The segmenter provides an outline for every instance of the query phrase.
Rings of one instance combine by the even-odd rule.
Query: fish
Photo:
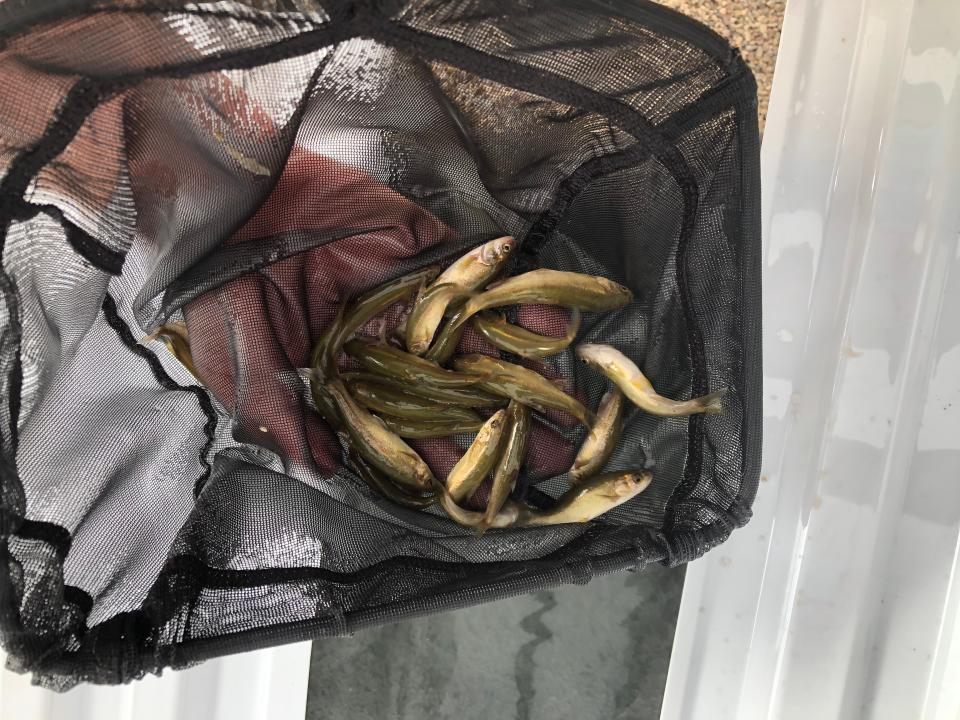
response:
[[[439,499],[440,505],[451,519],[463,526],[477,529],[480,533],[489,527],[496,528],[504,528],[512,526],[524,512],[524,508],[520,504],[508,499],[489,525],[485,525],[485,513],[466,509],[459,506],[448,493],[441,493]]]
[[[501,270],[516,244],[513,237],[505,236],[485,243],[462,256],[441,273],[434,283],[418,298],[406,327],[406,342],[408,351],[422,357],[427,351],[444,315],[452,304],[472,295],[474,291],[488,282]]]
[[[449,318],[437,338],[424,355],[425,358],[440,364],[446,364],[454,353],[467,326],[464,322],[464,311],[461,307]]]
[[[538,334],[508,322],[503,314],[482,313],[475,316],[472,320],[474,327],[495,347],[522,357],[546,357],[560,353],[572,343],[578,333],[581,322],[581,311],[574,307],[567,331],[563,337],[551,337]]]
[[[506,410],[499,410],[486,421],[465,453],[446,477],[446,491],[456,504],[469,497],[487,476],[499,456],[500,442],[507,419]]]
[[[382,475],[357,453],[357,452],[350,450],[350,462],[357,475],[373,490],[392,502],[411,509],[423,509],[429,507],[438,502],[439,497],[438,493],[415,493],[399,487]]]
[[[468,291],[477,289],[488,283],[502,268],[517,244],[512,236],[504,236],[485,243],[468,252],[445,269],[437,278],[434,284],[454,284]]]
[[[476,385],[485,377],[481,375],[460,373],[444,369],[438,364],[387,345],[377,344],[361,338],[355,338],[343,345],[346,352],[358,360],[363,367],[372,372],[412,383],[427,382],[437,387],[450,388],[462,388]]]
[[[571,482],[578,483],[600,471],[609,459],[620,438],[623,425],[624,396],[618,388],[612,388],[602,397],[596,414],[596,418],[570,469]]]
[[[347,430],[336,402],[325,386],[323,378],[317,373],[311,372],[310,379],[310,385],[311,393],[317,412],[335,432],[342,436],[347,436]]]
[[[633,300],[632,292],[626,287],[604,277],[549,269],[538,269],[508,278],[495,287],[470,298],[457,315],[457,324],[463,324],[469,318],[486,309],[516,304],[545,304],[558,305],[583,311],[607,311],[622,307]],[[448,323],[443,332],[451,334],[454,330],[453,323]]]
[[[583,523],[594,519],[604,513],[632,499],[642,492],[651,484],[653,477],[649,470],[640,472],[617,472],[600,474],[579,485],[574,486],[560,497],[554,507],[547,510],[524,509],[513,523],[517,526],[528,527],[570,523]]]
[[[506,410],[508,426],[504,433],[500,457],[494,469],[493,480],[482,522],[478,526],[481,533],[493,525],[504,504],[514,489],[519,472],[524,460],[531,427],[531,411],[525,406],[512,399]]]
[[[534,371],[508,362],[480,354],[458,356],[453,362],[454,368],[466,374],[486,376],[479,384],[480,388],[491,393],[508,397],[541,412],[551,408],[566,411],[586,425],[592,425],[592,414],[577,400],[564,392],[553,383]]]
[[[375,288],[360,296],[351,303],[349,310],[340,309],[336,318],[324,331],[315,346],[311,359],[311,366],[316,367],[322,378],[328,377],[342,346],[349,337],[370,320],[394,304],[408,298],[432,281],[440,273],[440,266],[431,265],[402,276]]]
[[[483,426],[484,422],[482,418],[475,421],[467,421],[463,420],[455,421],[432,421],[412,420],[384,415],[379,418],[387,428],[402,438],[413,439],[424,439],[440,437],[446,437],[451,435],[478,432]]]
[[[441,421],[454,420],[452,421],[482,422],[483,418],[471,409],[460,406],[449,406],[417,397],[376,382],[349,382],[348,386],[356,400],[367,409],[380,413],[411,420]]]
[[[390,430],[380,419],[372,415],[353,398],[342,380],[334,379],[326,382],[325,387],[335,402],[353,447],[371,465],[402,485],[417,490],[430,490],[437,482],[430,469],[423,459],[395,433]]]
[[[587,343],[578,346],[576,352],[580,359],[604,373],[609,379],[615,383],[629,400],[648,413],[661,416],[684,416],[698,413],[717,414],[723,412],[723,399],[727,391],[725,388],[705,395],[687,400],[675,400],[659,395],[635,363],[618,350],[608,345]]]
[[[185,324],[181,322],[171,322],[163,325],[147,336],[146,340],[160,339],[174,356],[193,376],[199,380],[199,375],[193,360],[188,331]]]
[[[458,388],[435,387],[425,381],[417,383],[410,383],[383,375],[367,372],[350,371],[341,374],[342,378],[349,383],[362,382],[374,383],[392,388],[414,396],[446,405],[452,405],[478,409],[500,408],[506,406],[509,400],[500,396],[490,394],[472,387]]]
[[[458,285],[450,283],[435,284],[425,291],[417,301],[406,323],[405,332],[405,342],[407,351],[419,356],[423,356],[429,348],[446,310],[452,301],[468,296],[469,292]]]

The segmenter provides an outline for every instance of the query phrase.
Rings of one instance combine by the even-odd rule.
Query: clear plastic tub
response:
[[[790,718],[956,718],[960,712],[960,588],[958,584],[960,520],[960,257],[960,4],[955,0],[855,0],[829,3],[789,0],[763,145],[765,436],[763,476],[751,523],[723,546],[689,566],[662,713],[664,720]]]

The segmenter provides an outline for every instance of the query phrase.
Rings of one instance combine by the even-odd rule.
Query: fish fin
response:
[[[697,403],[701,407],[703,412],[707,414],[718,414],[723,412],[723,399],[729,390],[725,388],[721,390],[698,398]]]

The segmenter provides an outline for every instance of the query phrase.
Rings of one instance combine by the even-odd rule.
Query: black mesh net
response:
[[[265,0],[181,4],[112,0],[45,3],[0,1],[0,165],[2,454],[0,620],[11,665],[58,689],[80,681],[117,682],[221,654],[294,640],[347,633],[364,626],[471,604],[652,562],[680,563],[700,555],[746,521],[757,484],[760,435],[758,152],[754,81],[737,53],[704,27],[643,0],[363,1]],[[610,468],[651,467],[656,477],[649,490],[590,524],[473,533],[434,511],[404,510],[370,491],[345,464],[341,444],[312,407],[304,373],[312,344],[350,297],[427,263],[449,261],[483,241],[510,234],[520,243],[508,273],[544,267],[601,274],[632,288],[636,301],[612,313],[586,315],[578,341],[610,342],[633,358],[665,396],[686,397],[728,387],[724,414],[663,419],[633,410]],[[560,493],[583,430],[558,416],[538,420],[517,494],[536,504]],[[535,365],[595,408],[606,383],[567,352]],[[149,332],[170,319],[187,323],[201,384]],[[441,439],[417,445],[439,474],[453,464],[464,445]],[[510,311],[533,330],[563,331],[554,310],[535,306]]]

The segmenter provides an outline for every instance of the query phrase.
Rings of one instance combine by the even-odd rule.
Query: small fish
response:
[[[396,417],[413,420],[482,422],[483,418],[471,409],[459,406],[449,406],[420,398],[377,382],[350,382],[349,387],[355,399],[367,409]]]
[[[505,407],[509,401],[503,397],[490,394],[472,387],[462,388],[446,388],[433,386],[427,382],[411,383],[382,375],[369,372],[346,372],[341,374],[342,379],[351,384],[357,382],[376,383],[426,400],[430,400],[448,406],[452,405],[476,409]]]
[[[470,251],[444,270],[430,288],[418,298],[406,329],[406,342],[408,351],[422,357],[427,351],[445,313],[452,303],[465,299],[491,279],[501,270],[516,244],[514,238],[506,236],[488,242]]]
[[[470,496],[487,476],[499,456],[500,442],[507,419],[505,410],[499,410],[484,423],[469,448],[449,473],[446,479],[446,490],[454,502],[458,503]]]
[[[413,493],[395,485],[364,460],[356,451],[350,450],[350,461],[357,475],[372,489],[389,500],[401,506],[413,509],[421,509],[429,507],[437,502],[440,497],[435,493]]]
[[[603,311],[615,309],[631,302],[633,297],[629,289],[605,277],[547,269],[539,269],[508,278],[495,287],[469,299],[458,314],[458,322],[462,323],[479,312],[490,308],[516,304],[552,304],[585,311]]]
[[[361,365],[372,372],[412,383],[427,382],[437,387],[450,388],[463,388],[475,385],[485,378],[481,375],[464,374],[447,370],[433,362],[389,346],[375,343],[359,338],[355,338],[344,345],[346,352],[358,360]]]
[[[195,378],[200,379],[192,357],[189,335],[185,324],[180,322],[171,322],[163,325],[147,336],[146,340],[161,339],[172,354]]]
[[[647,412],[662,416],[683,416],[698,413],[717,414],[723,412],[722,399],[726,393],[725,389],[685,401],[673,400],[657,394],[649,380],[645,377],[635,363],[612,346],[599,344],[582,344],[577,347],[577,355],[584,361],[601,371],[620,388],[629,400]]]
[[[566,411],[586,425],[592,425],[592,414],[577,400],[564,392],[553,383],[534,371],[505,361],[479,354],[455,357],[453,364],[456,369],[463,372],[488,377],[478,384],[480,388],[494,394],[503,395],[542,412],[550,408]]]
[[[336,402],[324,384],[324,380],[315,372],[311,371],[310,378],[311,394],[318,413],[337,434],[344,435],[348,433]]]
[[[426,359],[442,364],[446,364],[454,353],[466,328],[464,321],[464,311],[461,307],[449,318],[436,339],[424,355]]]
[[[387,428],[402,438],[413,439],[424,439],[450,436],[451,435],[478,432],[483,426],[484,422],[482,418],[475,421],[460,420],[456,421],[419,421],[400,418],[385,415],[379,418]]]
[[[415,490],[429,490],[437,483],[427,463],[395,433],[388,429],[380,419],[372,415],[353,399],[344,383],[337,378],[326,383],[325,387],[335,402],[350,438],[352,447],[369,463],[392,479]]]
[[[485,243],[465,254],[444,270],[436,280],[435,284],[452,283],[468,291],[478,289],[491,280],[502,268],[509,256],[515,248],[516,242],[512,236],[504,236]]]
[[[624,397],[618,388],[613,388],[603,396],[596,414],[596,419],[591,428],[574,461],[570,474],[572,482],[578,483],[600,471],[609,459],[619,440],[622,430],[622,419],[624,407]]]
[[[598,475],[582,484],[575,486],[560,497],[554,507],[548,510],[525,509],[514,524],[525,527],[572,523],[582,523],[587,522],[631,499],[646,489],[652,481],[652,472],[617,472]]]
[[[420,296],[406,322],[405,341],[408,352],[421,356],[427,351],[449,305],[453,301],[466,296],[470,293],[458,285],[450,283],[439,284],[435,283]]]
[[[489,525],[485,525],[485,513],[464,509],[457,504],[448,493],[442,493],[439,499],[441,506],[451,519],[463,526],[477,529],[480,533],[489,527],[496,528],[504,528],[512,526],[524,512],[524,508],[520,504],[508,499]]]
[[[581,322],[581,311],[574,307],[566,334],[560,338],[541,335],[509,323],[502,314],[482,313],[474,317],[472,321],[474,326],[491,344],[500,349],[524,357],[546,357],[560,353],[572,343],[578,333]]]
[[[531,411],[525,406],[512,399],[506,411],[509,424],[504,436],[501,455],[494,470],[493,480],[482,522],[478,526],[481,533],[492,526],[506,501],[514,489],[525,455],[531,427]]]
[[[431,265],[395,279],[371,290],[357,298],[346,311],[342,307],[335,320],[323,333],[315,346],[310,362],[324,378],[328,376],[345,341],[355,332],[370,320],[396,303],[408,298],[435,278],[440,270],[439,266]]]

